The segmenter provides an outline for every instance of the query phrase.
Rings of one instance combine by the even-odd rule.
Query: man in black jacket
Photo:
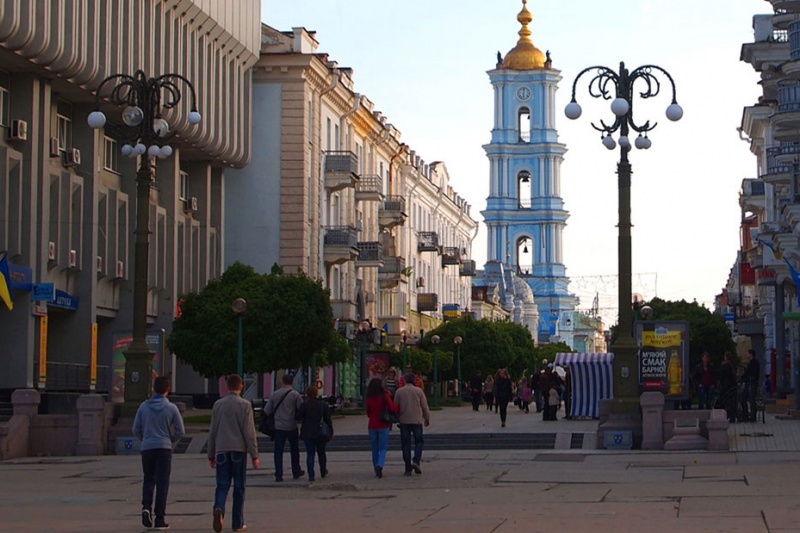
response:
[[[742,400],[742,407],[745,420],[752,421],[756,421],[756,395],[760,373],[760,365],[755,357],[755,353],[753,349],[749,349],[747,353],[748,361],[744,372],[742,378],[744,393]]]
[[[471,400],[473,411],[479,411],[479,407],[481,403],[481,395],[483,387],[483,383],[480,371],[477,371],[470,381],[470,386]]]

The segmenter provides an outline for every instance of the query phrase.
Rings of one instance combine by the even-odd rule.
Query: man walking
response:
[[[213,529],[218,533],[222,531],[225,505],[230,487],[233,482],[233,492],[232,525],[233,531],[246,531],[243,514],[246,480],[246,462],[247,454],[251,456],[253,469],[258,469],[260,465],[258,455],[257,440],[251,403],[241,398],[243,387],[243,379],[238,375],[234,374],[227,377],[228,394],[214,403],[207,446],[210,465],[216,472],[216,487],[213,514]]]
[[[420,465],[424,442],[423,437],[423,422],[426,427],[430,425],[430,412],[424,392],[414,384],[415,380],[413,373],[405,375],[405,385],[396,391],[394,401],[399,409],[399,423],[402,453],[405,465],[404,475],[411,476],[412,470],[418,474],[422,473]],[[414,437],[414,449],[413,460],[411,453],[411,437],[412,433]]]
[[[758,388],[758,383],[760,375],[760,366],[758,361],[755,357],[755,353],[753,349],[748,349],[747,354],[748,360],[742,377],[742,381],[744,385],[744,395],[741,401],[745,420],[752,421],[756,421],[756,395]]]
[[[134,418],[133,433],[141,442],[141,455],[143,474],[142,501],[142,523],[145,527],[160,530],[167,530],[170,526],[165,522],[167,500],[170,480],[173,441],[185,434],[183,420],[177,407],[166,399],[170,389],[170,377],[160,376],[154,379],[154,396],[141,404]],[[152,509],[155,491],[155,519],[154,521]]]
[[[285,373],[282,378],[283,387],[272,395],[264,408],[265,414],[274,414],[275,424],[274,458],[275,470],[275,479],[278,483],[283,481],[283,454],[286,441],[288,440],[290,448],[291,466],[294,480],[302,477],[305,473],[300,466],[298,428],[295,416],[303,402],[302,396],[292,388],[293,376]]]

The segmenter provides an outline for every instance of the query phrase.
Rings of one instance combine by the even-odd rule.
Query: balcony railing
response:
[[[385,257],[383,260],[383,266],[378,266],[378,277],[381,288],[393,288],[398,286],[402,282],[407,282],[406,277],[406,265],[404,257]]]
[[[474,260],[465,260],[460,264],[459,269],[459,276],[476,276],[476,264]]]
[[[800,111],[800,81],[794,80],[784,80],[778,83],[778,111],[779,113]]]
[[[461,263],[461,258],[460,249],[457,247],[443,247],[442,252],[442,266],[451,265],[457,265]]]
[[[417,308],[418,312],[434,312],[438,310],[438,294],[434,293],[419,293],[417,296]]]
[[[406,202],[404,196],[389,196],[383,203],[381,209],[379,209],[379,224],[384,230],[395,226],[404,224],[407,218],[406,209]]]
[[[788,25],[788,34],[790,46],[790,59],[793,61],[800,59],[800,20],[796,20]]]
[[[356,201],[380,201],[384,199],[382,184],[382,178],[377,175],[369,175],[367,176],[362,176],[356,186],[356,193],[355,195]]]
[[[374,241],[372,242],[359,242],[357,246],[359,253],[358,259],[356,261],[356,265],[362,267],[379,267],[383,265],[383,257],[382,246],[380,242]]]
[[[358,169],[358,158],[354,153],[347,151],[331,151],[326,152],[324,165],[325,171],[325,187],[331,191],[335,191],[356,186],[359,180]]]
[[[767,165],[766,174],[783,174],[791,172],[792,169],[791,164],[781,163],[777,160],[782,156],[789,156],[792,154],[800,153],[800,148],[796,145],[784,145],[786,146],[773,147],[767,149]]]
[[[439,252],[439,244],[438,233],[434,232],[420,232],[418,238],[418,251],[421,252],[431,251],[435,252]]]
[[[330,226],[325,228],[324,244],[327,246],[342,246],[357,247],[358,243],[358,233],[356,228],[349,226]]]

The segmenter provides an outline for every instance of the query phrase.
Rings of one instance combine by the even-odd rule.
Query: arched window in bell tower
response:
[[[521,107],[518,112],[517,129],[519,133],[519,142],[530,142],[531,119],[530,110],[526,107]]]
[[[517,274],[522,277],[531,276],[533,268],[533,241],[528,237],[521,237],[516,244]]]
[[[530,209],[531,205],[531,195],[532,191],[531,178],[531,174],[526,169],[518,173],[517,178],[518,204],[520,209]]]

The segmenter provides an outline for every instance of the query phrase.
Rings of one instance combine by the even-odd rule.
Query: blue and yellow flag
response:
[[[4,254],[0,260],[0,297],[9,310],[13,310],[13,299],[11,291],[11,284],[8,263],[6,254]]]

